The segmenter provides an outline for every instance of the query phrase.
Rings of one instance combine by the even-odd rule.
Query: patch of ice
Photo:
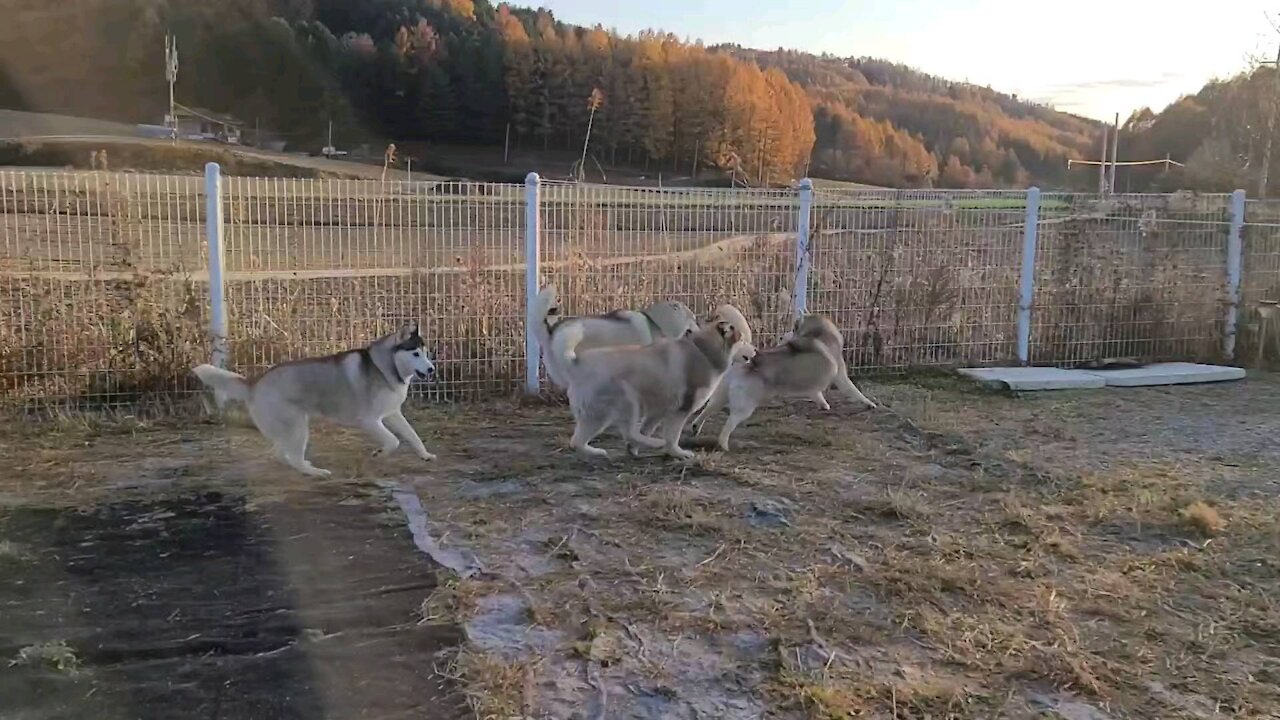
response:
[[[398,483],[392,490],[392,494],[405,516],[416,546],[439,564],[451,570],[464,579],[483,571],[483,567],[474,553],[465,549],[446,548],[440,545],[429,532],[427,517],[417,493],[413,489]]]
[[[464,625],[468,640],[481,650],[509,657],[524,657],[531,654],[542,656],[550,654],[563,639],[562,633],[545,628],[534,626],[529,623],[530,608],[524,599],[515,595],[502,594],[483,597],[478,602],[477,613]]]

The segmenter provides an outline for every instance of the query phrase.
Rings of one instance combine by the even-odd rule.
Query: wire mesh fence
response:
[[[1150,361],[1173,360],[1210,360],[1220,358],[1226,295],[1227,242],[1230,225],[1230,195],[1116,195],[1105,198],[1088,195],[1048,193],[1043,196],[1038,235],[1035,308],[1031,340],[1032,362],[1067,364],[1122,357]]]
[[[811,216],[813,265],[809,280],[809,310],[830,315],[844,333],[850,366],[865,369],[893,370],[914,366],[1000,363],[1014,357],[1019,268],[1026,217],[1026,193],[1008,191],[860,191],[818,191]]]
[[[227,178],[225,195],[227,304],[232,366],[251,374],[283,360],[327,354],[361,346],[413,318],[434,345],[439,383],[414,389],[437,398],[458,398],[512,390],[520,377],[524,354],[523,187],[493,184]]]
[[[1246,204],[1243,237],[1240,330],[1237,346],[1237,357],[1257,367],[1280,358],[1280,202],[1250,200]]]
[[[188,359],[204,353],[207,322],[207,279],[203,257],[203,186],[200,178],[96,173],[0,172],[0,355],[0,388],[5,404],[82,406],[142,402],[166,402],[195,388]]]
[[[795,245],[798,199],[794,191],[636,188],[549,184],[542,188],[541,268],[545,279],[557,285],[566,314],[600,313],[621,307],[642,308],[653,302],[669,300],[681,301],[702,317],[724,302],[736,305],[751,325],[756,343],[774,342],[789,328],[791,291],[795,275]]]
[[[358,347],[406,319],[418,319],[436,351],[441,382],[414,391],[439,400],[517,393],[524,376],[526,188],[507,184],[236,177],[223,179],[225,274],[231,367],[251,375],[277,362]],[[202,177],[14,171],[0,173],[0,386],[3,404],[88,407],[189,401],[199,391],[189,367],[210,357],[205,185]],[[809,213],[807,311],[829,314],[845,333],[849,364],[864,371],[1011,362],[1016,356],[1019,271],[1027,228],[1027,194],[1021,191],[815,190]],[[558,285],[565,312],[577,315],[679,299],[701,315],[726,301],[744,310],[760,346],[774,344],[791,323],[803,205],[796,190],[663,189],[543,183],[540,198],[540,267],[543,278]],[[1224,329],[1230,195],[1093,195],[1044,193],[1038,210],[1030,359],[1039,364],[1072,364],[1121,355],[1145,360],[1217,358]],[[1280,206],[1250,201],[1244,227],[1240,347],[1250,353],[1258,346],[1255,306],[1280,299]]]

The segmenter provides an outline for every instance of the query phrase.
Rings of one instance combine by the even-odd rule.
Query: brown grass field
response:
[[[1280,381],[1263,374],[1229,385],[1008,396],[937,378],[863,384],[886,409],[858,413],[842,402],[827,414],[806,403],[772,408],[743,427],[734,453],[704,451],[688,466],[654,456],[615,459],[589,464],[566,449],[570,425],[566,408],[541,403],[416,407],[410,417],[440,461],[425,466],[406,452],[372,461],[362,438],[321,424],[311,457],[337,475],[319,484],[296,477],[270,459],[264,441],[241,421],[174,424],[66,418],[34,429],[9,423],[0,438],[9,471],[0,483],[0,561],[46,603],[58,604],[67,587],[39,585],[33,568],[56,551],[33,543],[18,520],[38,508],[78,508],[215,492],[242,499],[248,524],[271,519],[284,549],[332,536],[324,519],[346,510],[370,539],[391,532],[383,560],[334,566],[325,583],[347,582],[350,601],[404,585],[413,543],[385,489],[396,482],[417,492],[440,546],[472,558],[481,571],[463,578],[446,571],[367,630],[348,630],[318,599],[292,553],[277,557],[295,583],[286,590],[311,629],[290,650],[331,678],[319,695],[328,706],[425,717],[1012,718],[1272,718],[1280,711],[1280,594],[1276,435]],[[99,716],[116,717],[113,700],[129,689],[121,666],[101,666],[81,624],[37,624],[13,637],[46,663],[23,662],[13,680],[99,690]],[[381,684],[363,685],[365,660],[337,651],[362,638],[395,644]],[[435,703],[386,683],[416,668],[471,709]],[[458,637],[462,644],[412,650],[411,636]],[[130,592],[182,594],[156,577]],[[252,672],[253,657],[226,656],[225,666]],[[39,706],[56,696],[9,695]],[[121,609],[121,622],[151,605]]]

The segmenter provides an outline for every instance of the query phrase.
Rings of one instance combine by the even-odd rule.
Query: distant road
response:
[[[162,145],[171,145],[173,140],[138,136],[136,125],[68,116],[0,109],[0,142],[30,141],[40,142],[88,144],[99,142]],[[310,156],[302,153],[279,153],[246,146],[184,140],[180,140],[179,145],[193,147],[216,147],[243,157],[259,159],[351,177],[379,179],[383,170],[380,165]],[[412,180],[426,181],[446,179],[436,175],[414,172]],[[388,179],[408,179],[403,168],[388,170]]]

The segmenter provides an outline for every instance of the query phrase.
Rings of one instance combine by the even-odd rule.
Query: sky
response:
[[[1053,105],[1058,109],[1106,121],[1147,105],[1158,111],[1182,95],[1195,92],[1210,79],[1228,77],[1246,68],[1253,57],[1274,58],[1280,36],[1271,24],[1280,25],[1280,0],[1220,0],[1211,3],[1145,0],[1079,0],[1052,3],[1027,0],[636,0],[612,4],[595,0],[529,0],[550,9],[561,21],[590,26],[599,24],[628,35],[650,27],[709,44],[731,42],[756,49],[786,48],[845,56],[871,56],[905,64],[946,79],[966,81]]]

